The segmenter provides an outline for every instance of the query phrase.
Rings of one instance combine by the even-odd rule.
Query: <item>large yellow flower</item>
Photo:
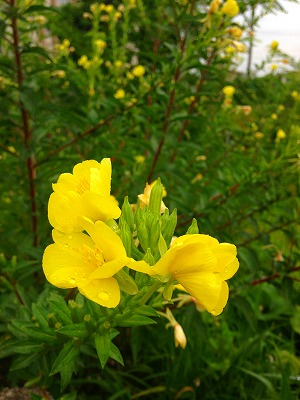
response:
[[[54,193],[51,194],[48,206],[48,217],[51,225],[56,229],[62,232],[67,233],[79,232],[83,230],[82,223],[82,217],[86,217],[90,219],[94,222],[100,220],[105,222],[109,219],[120,217],[121,212],[114,197],[110,195],[111,181],[111,162],[109,158],[105,158],[99,163],[94,160],[88,160],[76,165],[73,170],[73,174],[67,173],[61,174],[56,184],[53,184]]]
[[[117,234],[103,222],[99,221],[94,224],[89,220],[85,219],[84,227],[90,236],[81,232],[70,235],[65,234],[53,229],[53,238],[55,243],[48,246],[45,250],[43,258],[43,270],[48,281],[55,286],[64,289],[75,288],[77,287],[80,293],[89,299],[103,306],[111,308],[117,306],[120,300],[120,289],[117,281],[113,276],[128,263],[130,259],[126,256],[126,252],[121,240]]]
[[[213,315],[217,315],[221,313],[227,302],[229,293],[228,285],[225,281],[233,276],[239,267],[239,263],[236,257],[237,253],[235,245],[227,243],[220,243],[214,238],[208,235],[198,234],[180,236],[174,241],[171,247],[153,267],[148,266],[145,262],[141,261],[129,266],[133,269],[152,275],[169,276],[183,286],[184,289],[194,297],[197,302]]]

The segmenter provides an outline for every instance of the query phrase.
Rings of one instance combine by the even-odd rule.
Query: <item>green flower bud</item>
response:
[[[85,314],[83,318],[85,326],[88,332],[92,333],[96,332],[97,328],[97,325],[95,321],[90,314]]]
[[[82,321],[83,315],[82,310],[83,312],[83,306],[75,301],[73,300],[69,300],[68,305],[69,308],[71,312],[71,318],[74,323],[78,323]]]
[[[145,222],[141,222],[138,224],[137,231],[137,235],[140,243],[144,251],[146,252],[148,247],[149,247],[149,239],[148,230],[146,226]]]
[[[149,238],[150,246],[152,252],[155,252],[157,249],[159,237],[160,237],[161,233],[160,219],[156,218],[152,218],[152,223],[150,229],[150,240]]]
[[[143,260],[151,266],[153,266],[155,264],[155,260],[150,249],[151,248],[148,248],[144,257]]]
[[[131,250],[132,234],[128,224],[124,218],[122,217],[121,216],[119,226],[120,224],[120,232],[119,234],[125,248],[126,252],[129,257],[131,256]]]
[[[187,234],[199,234],[199,230],[197,222],[198,221],[194,218],[193,217],[192,223],[188,229],[186,233]]]
[[[126,196],[122,207],[122,216],[127,223],[131,231],[132,233],[134,229],[134,218],[132,208],[128,200],[128,196]]]
[[[161,208],[162,196],[163,191],[163,187],[161,183],[160,178],[158,178],[154,186],[152,187],[150,195],[149,208],[153,213],[160,213]]]
[[[125,271],[123,267],[116,275],[115,273],[114,277],[118,282],[121,290],[130,295],[134,295],[138,293],[138,288],[133,278],[126,272]]]
[[[160,235],[158,243],[158,247],[159,251],[161,257],[166,253],[168,248],[167,249],[167,245],[162,235]]]
[[[169,216],[168,220],[164,222],[164,224],[162,228],[162,236],[163,236],[168,247],[170,246],[171,240],[174,235],[175,227],[176,229],[177,219],[177,209],[174,209],[170,216]]]

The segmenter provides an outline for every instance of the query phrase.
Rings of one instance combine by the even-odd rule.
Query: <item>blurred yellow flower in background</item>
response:
[[[272,40],[271,46],[270,46],[273,51],[274,49],[274,51],[278,49],[279,43],[278,41],[274,40],[273,42]]]
[[[282,139],[285,139],[286,138],[286,134],[284,130],[283,129],[279,129],[276,134],[276,138],[278,141]]]
[[[114,97],[116,99],[123,99],[126,95],[125,91],[123,90],[125,89],[119,89],[115,92]]]
[[[238,4],[236,0],[227,0],[224,4],[221,9],[221,13],[222,13],[230,17],[233,17],[239,13],[239,8]]]
[[[136,77],[140,78],[141,77],[145,74],[145,69],[142,65],[139,65],[135,66],[132,70],[132,74]]]
[[[223,94],[227,97],[231,97],[233,96],[235,92],[235,88],[233,86],[229,85],[227,86],[225,86],[222,90]]]

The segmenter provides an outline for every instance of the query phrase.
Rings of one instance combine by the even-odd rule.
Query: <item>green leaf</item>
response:
[[[42,307],[35,303],[32,304],[32,309],[33,315],[36,319],[36,320],[41,326],[48,327],[48,311]]]
[[[156,324],[156,322],[150,318],[148,318],[147,316],[135,315],[134,315],[127,318],[122,319],[118,321],[117,322],[118,326],[124,327],[128,327],[141,326],[151,324]]]
[[[42,342],[47,342],[45,343],[53,344],[57,342],[57,337],[56,339],[55,333],[52,329],[44,327],[36,327],[29,323],[26,324],[25,321],[13,321],[9,328],[12,332],[14,335],[15,333],[17,337],[21,338],[23,337],[17,334],[22,331],[24,337],[28,336],[38,340]]]
[[[64,326],[57,331],[58,332],[61,334],[72,337],[85,338],[88,334],[84,323],[80,323],[78,324],[72,324]]]
[[[51,293],[49,300],[49,302],[51,306],[51,311],[55,314],[57,318],[67,325],[72,323],[71,314],[69,309],[63,297],[53,293]]]
[[[107,361],[109,357],[111,350],[111,340],[110,335],[108,331],[104,332],[106,333],[97,333],[95,336],[95,343],[97,352],[101,365],[102,368],[104,368]]]
[[[156,311],[151,307],[147,305],[143,305],[138,307],[133,306],[134,310],[135,313],[139,315],[144,316],[151,317],[149,316],[157,317],[158,315]]]
[[[42,343],[36,343],[35,341],[29,340],[21,340],[14,344],[13,349],[15,353],[27,354],[36,353],[42,351],[44,348],[44,344]]]
[[[75,346],[72,340],[71,340],[64,344],[63,348],[54,362],[51,369],[50,376],[54,375],[55,374],[64,370],[63,374],[64,373],[66,373],[66,365],[73,362],[78,355],[79,355],[80,349],[78,346]]]
[[[124,366],[124,363],[123,358],[117,346],[115,345],[111,342],[111,347],[109,355],[109,357],[113,359],[119,363],[120,364]]]
[[[33,353],[35,354],[31,354],[21,355],[14,359],[11,366],[10,370],[13,371],[17,370],[22,369],[29,366],[30,365],[40,357],[40,354],[38,353]]]

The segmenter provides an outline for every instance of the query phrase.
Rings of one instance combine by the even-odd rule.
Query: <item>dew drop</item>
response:
[[[70,236],[69,234],[68,239],[71,240],[72,238],[71,234]]]
[[[67,249],[69,246],[68,244],[64,244],[64,245]]]
[[[110,297],[109,293],[105,292],[100,292],[99,294],[98,292],[98,297],[100,300],[107,301]]]
[[[74,278],[70,278],[69,280],[69,284],[74,285],[76,284],[76,280]]]

